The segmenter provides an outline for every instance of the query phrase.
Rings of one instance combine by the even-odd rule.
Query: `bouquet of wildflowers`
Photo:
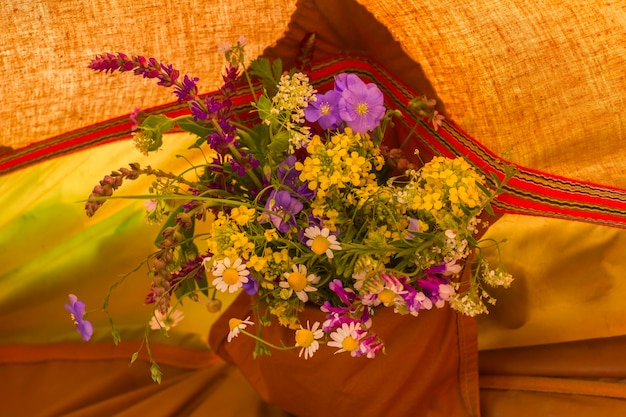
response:
[[[384,349],[384,342],[369,329],[378,309],[389,308],[400,314],[418,315],[421,311],[444,307],[446,303],[462,313],[472,315],[487,312],[483,300],[494,303],[482,285],[508,286],[512,279],[499,265],[494,269],[476,252],[470,282],[461,286],[458,278],[471,253],[480,245],[474,236],[482,226],[479,216],[484,210],[491,212],[490,203],[513,173],[509,169],[503,181],[494,176],[490,183],[465,160],[436,157],[417,168],[401,156],[406,149],[389,150],[381,144],[398,111],[388,111],[380,88],[348,72],[334,75],[334,89],[318,93],[310,83],[306,74],[297,70],[283,71],[281,62],[258,58],[244,68],[244,40],[224,50],[227,63],[223,85],[217,95],[199,97],[195,79],[151,58],[129,57],[121,53],[98,55],[89,66],[94,70],[128,72],[158,80],[159,85],[172,88],[179,101],[188,104],[190,114],[173,119],[163,115],[148,115],[136,128],[133,141],[142,153],[159,150],[165,131],[175,128],[191,133],[191,147],[204,154],[205,163],[176,174],[134,164],[108,174],[92,191],[85,208],[91,217],[123,182],[145,176],[155,177],[146,202],[148,220],[164,223],[157,241],[158,249],[145,260],[152,284],[145,301],[155,307],[150,327],[165,330],[182,318],[176,307],[185,297],[196,301],[203,292],[210,311],[220,311],[220,294],[244,291],[251,296],[257,324],[248,317],[232,317],[228,341],[243,333],[258,340],[255,355],[274,349],[299,349],[304,360],[312,356],[322,346],[355,356],[373,358]],[[293,330],[293,339],[276,346],[264,340],[262,330],[272,319]],[[434,103],[422,97],[410,102],[416,118],[425,118],[437,129],[444,119],[433,107]],[[242,121],[231,100],[238,88],[252,89],[252,120]],[[84,307],[73,295],[68,307],[86,340],[92,328],[83,317]],[[326,314],[325,322],[303,323],[298,319],[306,304],[314,305]],[[153,362],[153,378],[160,380],[158,368]]]

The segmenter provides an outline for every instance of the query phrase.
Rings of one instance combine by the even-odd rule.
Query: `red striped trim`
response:
[[[626,190],[566,178],[523,167],[517,165],[518,173],[509,183],[504,194],[494,203],[503,212],[577,220],[618,227],[626,228]],[[332,87],[333,75],[342,72],[353,72],[378,84],[385,94],[388,106],[401,110],[404,115],[401,128],[408,130],[417,122],[417,131],[419,138],[415,145],[427,155],[439,154],[450,157],[463,156],[482,171],[503,177],[502,159],[468,135],[453,123],[445,121],[443,127],[436,131],[423,120],[414,121],[409,115],[407,105],[415,93],[378,64],[366,57],[349,55],[343,55],[317,63],[309,77],[320,90]],[[48,159],[96,146],[127,139],[131,136],[131,122],[124,116],[55,137],[0,156],[0,175],[8,173]],[[171,117],[189,114],[185,104],[170,103],[145,111],[149,114],[164,113]],[[248,93],[236,96],[233,101],[239,113],[246,119],[252,109],[249,105],[253,95]]]

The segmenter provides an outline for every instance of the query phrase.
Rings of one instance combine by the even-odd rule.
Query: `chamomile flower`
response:
[[[151,329],[155,330],[164,329],[168,332],[172,326],[173,327],[179,323],[184,317],[183,311],[178,310],[172,311],[171,307],[166,314],[161,313],[158,309],[154,311],[150,324]]]
[[[288,290],[288,298],[295,292],[297,297],[305,304],[308,300],[308,296],[307,292],[314,292],[318,289],[310,284],[318,284],[321,278],[314,274],[307,275],[307,269],[305,265],[293,265],[292,266],[292,272],[287,272],[283,274],[287,281],[280,281],[280,287]]]
[[[306,229],[304,235],[307,238],[306,245],[310,247],[313,252],[319,255],[326,254],[327,257],[332,259],[334,256],[333,250],[341,250],[341,246],[335,235],[331,235],[329,228],[323,228],[321,229],[317,226],[313,226]]]
[[[250,319],[250,315],[243,320],[236,318],[231,318],[229,321],[229,325],[230,331],[227,337],[227,341],[231,343],[232,339],[238,336],[241,330],[245,329],[249,325],[255,325]]]
[[[320,322],[315,322],[311,329],[310,324],[307,320],[307,326],[305,329],[302,324],[295,334],[295,346],[301,347],[299,354],[300,358],[304,352],[304,358],[305,360],[312,356],[319,348],[319,344],[318,339],[320,339],[324,336],[324,332],[320,327]]]
[[[232,263],[229,257],[222,260],[216,261],[212,272],[216,278],[211,282],[219,291],[233,293],[242,288],[243,283],[247,283],[249,279],[248,276],[250,273],[246,265],[241,258],[238,258]]]
[[[360,340],[362,331],[359,323],[354,322],[350,323],[343,323],[342,326],[330,334],[332,340],[328,342],[328,346],[340,348],[335,353],[335,354],[343,352],[350,352],[352,357],[358,356],[359,352]]]

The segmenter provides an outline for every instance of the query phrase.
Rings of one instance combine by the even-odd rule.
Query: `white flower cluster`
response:
[[[290,132],[290,142],[292,147],[299,148],[307,144],[310,139],[310,131],[309,127],[303,126],[305,119],[304,110],[309,103],[316,100],[316,90],[309,84],[309,78],[304,74],[300,73],[296,73],[292,75],[286,74],[282,75],[279,83],[277,87],[278,91],[272,99],[272,113],[276,114],[282,121],[286,130]]]
[[[489,265],[485,262],[483,265],[482,280],[489,285],[493,287],[501,287],[508,288],[512,284],[513,278],[511,274],[505,272],[500,269],[497,271],[489,268]]]

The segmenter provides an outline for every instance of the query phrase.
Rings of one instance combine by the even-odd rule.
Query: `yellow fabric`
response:
[[[479,318],[479,349],[491,349],[556,343],[569,341],[626,335],[626,282],[623,275],[626,270],[626,260],[623,249],[626,245],[626,231],[576,222],[521,216],[504,216],[490,228],[484,238],[498,241],[508,239],[501,247],[503,262],[507,269],[515,278],[511,288],[491,291],[499,302],[490,308],[490,314]],[[496,262],[495,253],[491,252],[492,262]]]
[[[5,176],[0,183],[0,204],[3,208],[0,224],[0,276],[3,282],[0,297],[0,343],[49,343],[77,340],[77,335],[63,306],[69,293],[73,293],[86,302],[89,318],[95,325],[94,340],[112,340],[107,316],[99,310],[111,285],[133,270],[155,249],[153,241],[161,226],[145,224],[142,213],[146,211],[141,200],[113,200],[105,203],[94,217],[88,219],[83,210],[85,200],[93,188],[104,175],[131,162],[146,164],[146,158],[134,149],[130,140],[55,159]],[[142,303],[151,286],[146,269],[142,268],[124,280],[111,297],[111,314],[124,339],[140,340],[151,315],[151,309]],[[154,340],[175,344],[179,343],[207,350],[206,335],[216,315],[208,313],[202,304],[186,303],[181,307],[187,317],[165,337],[153,330]],[[182,133],[167,136],[163,151],[150,156],[149,163],[155,166],[164,166],[170,155],[182,153],[191,158],[200,156],[198,151],[184,153],[189,144],[189,135]],[[143,178],[136,181],[126,181],[118,195],[145,194],[152,178]],[[186,162],[181,158],[177,165],[167,165],[173,170],[181,169]]]

